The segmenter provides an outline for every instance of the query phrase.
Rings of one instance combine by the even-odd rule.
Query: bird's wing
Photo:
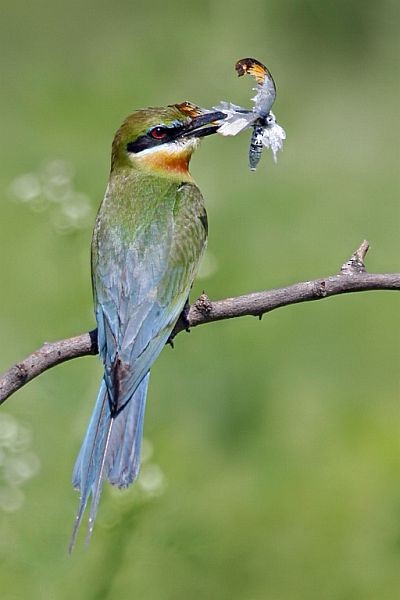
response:
[[[140,448],[149,369],[163,347],[186,301],[206,242],[207,222],[200,192],[193,184],[169,184],[149,197],[145,206],[128,200],[120,213],[116,210],[119,198],[107,193],[96,222],[92,251],[93,279],[98,327],[99,350],[104,363],[104,375],[92,417],[74,469],[73,483],[81,492],[80,503],[70,544],[71,551],[90,493],[92,497],[88,530],[88,539],[92,533],[103,481],[106,476],[113,485],[125,486],[132,482],[138,474],[140,461]],[[126,199],[126,193],[119,200]]]
[[[105,380],[113,408],[117,412],[128,402],[165,344],[188,296],[206,241],[206,219],[200,191],[192,184],[182,184],[181,186],[171,185],[155,206],[154,212],[135,227],[131,237],[127,236],[123,241],[115,239],[115,232],[107,232],[110,238],[97,243],[97,253],[93,278],[97,304],[96,313],[98,328],[99,349],[105,365]]]

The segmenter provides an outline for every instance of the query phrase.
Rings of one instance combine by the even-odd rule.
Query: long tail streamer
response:
[[[88,543],[92,534],[93,530],[104,479],[108,479],[110,483],[119,487],[125,487],[131,483],[137,478],[140,468],[140,457],[145,405],[149,378],[148,372],[122,411],[115,416],[111,414],[106,384],[103,379],[88,429],[77,459],[74,469],[72,482],[75,488],[80,490],[80,502],[69,546],[69,552],[73,550],[76,538],[90,495],[92,496],[86,541]]]

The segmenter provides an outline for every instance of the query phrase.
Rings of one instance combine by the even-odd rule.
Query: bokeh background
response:
[[[66,550],[79,497],[69,484],[72,468],[92,408],[102,370],[96,357],[83,358],[50,370],[10,399],[0,410],[0,584],[2,599],[139,599],[342,600],[394,600],[400,587],[400,342],[399,297],[391,292],[370,292],[285,308],[258,320],[251,317],[208,325],[178,336],[174,351],[166,347],[152,372],[145,426],[144,465],[140,482],[123,493],[105,486],[95,532],[88,552],[83,549],[83,531],[71,558]],[[277,166],[265,155],[256,174],[247,169],[248,136],[206,139],[192,164],[192,172],[207,200],[210,225],[209,251],[192,297],[204,290],[214,299],[287,284],[335,273],[365,237],[372,243],[367,265],[371,272],[400,271],[399,200],[399,3],[395,0],[312,0],[240,2],[217,0],[196,3],[83,0],[1,1],[0,27],[0,190],[0,299],[1,371],[46,341],[67,337],[93,328],[89,262],[91,227],[106,185],[112,136],[124,117],[136,108],[190,100],[208,107],[223,99],[249,105],[251,79],[237,80],[232,66],[239,57],[254,56],[268,64],[277,82],[278,96],[274,109],[288,136]]]

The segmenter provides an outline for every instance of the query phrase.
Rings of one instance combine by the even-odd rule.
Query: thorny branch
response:
[[[343,264],[339,274],[311,281],[307,281],[281,288],[264,291],[216,301],[211,301],[204,292],[193,304],[186,307],[178,320],[170,337],[170,343],[181,331],[211,322],[249,315],[260,317],[264,314],[281,307],[297,303],[316,300],[340,294],[376,290],[400,290],[400,273],[390,274],[368,274],[365,269],[364,260],[369,247],[368,241],[364,241],[345,264]],[[31,380],[50,368],[71,359],[98,353],[97,340],[97,329],[75,337],[51,343],[45,343],[42,347],[22,361],[12,367],[0,377],[0,404]]]

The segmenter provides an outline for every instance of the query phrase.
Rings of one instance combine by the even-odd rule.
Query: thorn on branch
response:
[[[23,385],[26,381],[28,376],[28,371],[24,364],[22,363],[17,363],[15,366],[16,377],[20,380]]]
[[[315,282],[314,289],[315,296],[319,298],[323,298],[327,296],[326,284],[325,280],[319,280]]]
[[[366,270],[364,262],[366,255],[370,246],[368,241],[364,240],[360,246],[352,255],[348,261],[342,265],[340,273],[344,275],[354,275],[366,273]]]
[[[195,302],[194,305],[195,307],[201,314],[206,315],[210,313],[212,309],[212,304],[209,298],[205,292],[203,292]]]

